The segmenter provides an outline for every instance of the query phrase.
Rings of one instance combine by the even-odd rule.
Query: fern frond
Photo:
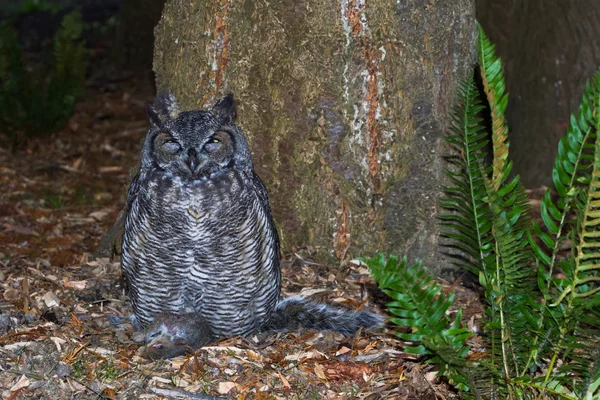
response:
[[[410,333],[399,332],[395,335],[405,341],[412,343],[404,347],[404,351],[412,354],[425,355],[432,357],[427,361],[436,363],[440,365],[440,374],[448,377],[455,386],[462,390],[467,390],[468,386],[464,369],[467,365],[465,357],[469,349],[465,341],[473,334],[459,324],[462,313],[460,309],[453,322],[447,315],[455,294],[447,296],[441,293],[441,285],[434,281],[419,262],[409,266],[405,257],[401,262],[393,255],[386,260],[382,253],[372,258],[361,259],[370,269],[373,279],[377,282],[380,289],[394,300],[386,305],[389,311],[396,316],[389,320],[399,326],[412,328]]]
[[[505,93],[505,87],[501,59],[495,55],[494,51],[495,47],[487,37],[480,24],[477,23],[479,33],[478,40],[478,45],[479,63],[484,90],[486,94],[490,110],[492,122],[492,141],[493,149],[492,182],[495,189],[499,188],[504,179],[508,176],[505,172],[509,152],[508,133],[508,129],[504,115],[506,107],[508,103],[508,93]]]
[[[600,70],[596,75],[593,85],[595,90],[593,94],[593,128],[596,137],[595,142],[593,167],[587,190],[578,192],[578,196],[584,206],[579,221],[579,228],[576,236],[577,240],[575,258],[574,269],[564,271],[570,279],[570,284],[565,287],[553,305],[557,305],[569,295],[570,299],[565,300],[570,303],[579,299],[590,301],[597,295],[600,300],[600,159],[600,118],[598,114],[600,110]]]
[[[492,360],[497,357],[502,360],[504,379],[510,379],[518,375],[526,363],[528,352],[535,341],[538,326],[536,317],[541,307],[530,299],[536,292],[535,269],[531,268],[534,254],[525,238],[531,226],[531,220],[529,216],[529,203],[524,189],[517,176],[495,191],[492,180],[485,178],[486,187],[493,223],[492,230],[495,244],[494,261],[487,264],[490,281],[482,283],[486,290],[486,299],[489,305],[486,313],[490,319],[486,331],[496,351],[492,351]]]
[[[576,209],[580,209],[581,204],[578,195],[591,180],[592,160],[589,155],[589,147],[594,145],[596,138],[594,109],[594,99],[600,89],[596,78],[593,85],[587,84],[577,115],[571,115],[570,122],[567,133],[559,142],[558,151],[552,173],[553,180],[558,196],[557,201],[552,200],[550,191],[546,192],[540,206],[541,214],[546,230],[542,230],[536,223],[533,230],[528,239],[538,258],[545,268],[541,268],[539,281],[540,287],[544,293],[549,293],[553,290],[549,285],[556,266],[558,252],[563,242],[568,239],[573,227],[569,225],[568,214]],[[539,237],[543,243],[542,247],[535,242],[535,237]]]
[[[534,223],[533,229],[527,236],[538,261],[538,286],[548,304],[554,304],[554,308],[550,309],[545,308],[538,321],[538,330],[546,332],[546,336],[557,338],[560,342],[573,326],[573,310],[569,311],[570,304],[561,304],[568,293],[579,285],[582,289],[586,283],[575,279],[574,273],[579,270],[578,264],[587,256],[583,255],[578,261],[573,257],[558,261],[558,251],[568,239],[573,243],[573,251],[579,250],[589,253],[590,233],[582,235],[577,233],[578,229],[586,227],[583,221],[589,198],[588,193],[594,167],[594,158],[590,153],[597,141],[598,108],[594,104],[600,90],[599,76],[597,73],[592,84],[587,83],[577,114],[571,116],[567,133],[560,141],[552,175],[557,194],[556,200],[552,199],[550,191],[547,190],[542,200],[540,210],[545,229]],[[539,364],[539,357],[547,357],[555,359],[559,346],[545,340],[538,344],[536,339],[530,350],[529,362],[526,366]],[[591,273],[584,271],[590,267],[580,266],[584,269],[578,279],[586,279]],[[574,212],[577,214],[579,223],[575,223],[568,216]],[[542,242],[537,243],[536,237]],[[522,372],[527,373],[527,367]],[[582,241],[589,244],[583,245]],[[556,273],[557,268],[561,273]]]
[[[566,136],[561,140],[553,174],[559,198],[554,203],[547,192],[542,202],[541,213],[547,232],[536,225],[535,229],[544,245],[538,245],[531,234],[529,239],[540,261],[538,276],[539,285],[549,306],[542,315],[539,328],[548,331],[553,340],[535,347],[535,352],[530,353],[530,360],[537,364],[539,356],[551,360],[545,375],[539,382],[569,396],[591,391],[598,377],[598,361],[600,353],[600,138],[598,134],[600,127],[600,70],[587,86],[577,116],[573,115]],[[557,262],[558,247],[567,239],[572,240],[572,255]],[[576,213],[575,223],[567,223],[567,213]]]
[[[454,168],[448,170],[447,174],[452,185],[444,188],[446,196],[441,201],[444,208],[451,212],[440,217],[445,228],[443,236],[452,240],[452,245],[462,251],[466,257],[459,259],[459,262],[468,261],[460,266],[478,275],[485,271],[484,262],[492,250],[490,233],[491,223],[484,182],[484,177],[490,169],[482,169],[486,155],[483,149],[488,145],[487,134],[481,124],[482,120],[479,114],[484,109],[479,98],[477,88],[472,80],[465,80],[459,89],[459,99],[451,114],[452,125],[450,129],[451,134],[444,138],[453,148],[455,156],[449,160]]]

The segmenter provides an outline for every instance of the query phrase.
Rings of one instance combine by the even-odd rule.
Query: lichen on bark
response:
[[[172,0],[167,2],[162,19],[157,28],[154,66],[159,89],[172,89],[186,109],[206,107],[224,92],[233,92],[238,100],[238,122],[249,138],[257,171],[266,183],[285,249],[309,245],[319,246],[323,255],[345,259],[378,251],[385,251],[433,260],[437,253],[436,200],[439,194],[442,171],[440,152],[441,137],[457,83],[469,74],[474,60],[475,25],[472,0],[399,2],[378,0],[306,1],[229,1]]]

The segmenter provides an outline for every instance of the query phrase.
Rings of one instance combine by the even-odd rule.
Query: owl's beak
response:
[[[188,152],[188,157],[186,161],[187,166],[191,173],[194,174],[198,171],[202,163],[201,162],[195,149],[190,149]]]

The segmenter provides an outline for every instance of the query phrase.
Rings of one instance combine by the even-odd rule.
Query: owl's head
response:
[[[242,132],[234,123],[236,112],[233,96],[229,94],[220,99],[210,110],[196,110],[181,112],[173,94],[168,92],[158,95],[154,105],[149,105],[147,109],[151,125],[144,146],[142,160],[142,168],[157,168],[191,180],[206,178],[216,173],[234,169],[246,172],[252,171],[253,166],[247,142]]]

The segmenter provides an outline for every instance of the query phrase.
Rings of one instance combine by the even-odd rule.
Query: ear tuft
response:
[[[160,126],[170,119],[176,119],[180,113],[180,109],[177,101],[174,95],[169,90],[158,94],[153,106],[148,106],[147,111],[151,121],[154,125]]]
[[[213,114],[217,117],[222,124],[229,124],[234,122],[236,118],[236,107],[234,98],[232,92],[224,96],[219,100],[215,104],[212,109]]]
[[[146,106],[146,110],[151,123],[159,127],[163,124],[162,123],[159,115],[156,109],[151,105],[149,104]]]

